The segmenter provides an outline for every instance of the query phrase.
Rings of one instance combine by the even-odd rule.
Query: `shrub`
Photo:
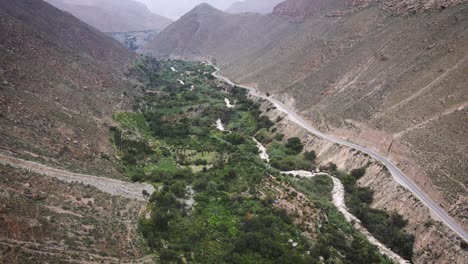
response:
[[[284,139],[285,135],[280,133],[279,133],[275,135],[274,139],[278,141],[282,141]]]
[[[160,254],[160,259],[162,263],[176,262],[179,258],[179,257],[176,251],[169,249],[161,249]]]
[[[313,151],[309,151],[304,153],[304,157],[305,159],[310,161],[315,162],[316,158],[316,154],[315,151],[311,150]]]
[[[351,174],[354,178],[359,179],[363,176],[364,176],[366,172],[366,168],[364,167],[361,168],[352,170],[351,173]]]
[[[140,182],[144,179],[143,178],[140,174],[136,174],[131,176],[131,181],[134,182]]]
[[[285,147],[289,149],[290,154],[296,155],[302,152],[303,148],[303,145],[301,141],[298,137],[288,138],[286,145],[285,143]]]

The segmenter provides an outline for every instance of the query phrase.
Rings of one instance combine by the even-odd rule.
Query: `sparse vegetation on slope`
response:
[[[118,176],[112,169],[112,163],[99,157],[109,155],[111,147],[107,139],[107,126],[114,108],[126,109],[130,105],[129,98],[122,95],[126,89],[131,96],[130,84],[123,80],[123,71],[127,62],[137,56],[109,37],[80,21],[74,17],[57,9],[42,1],[16,0],[0,0],[0,94],[0,149],[18,153],[23,157],[51,163],[56,167],[66,167],[75,170]]]
[[[75,183],[64,183],[52,178],[2,165],[0,167],[0,263],[74,263],[74,261],[116,263],[136,261],[143,256],[145,246],[143,238],[137,231],[138,217],[146,202],[138,201],[104,193],[94,188]]]

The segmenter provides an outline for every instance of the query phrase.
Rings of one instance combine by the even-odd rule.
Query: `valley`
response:
[[[268,258],[275,256],[283,261],[294,259],[298,263],[319,257],[314,252],[320,244],[328,244],[328,250],[334,248],[346,255],[344,262],[365,261],[369,263],[381,263],[385,259],[378,260],[377,255],[357,255],[342,245],[336,245],[319,231],[327,224],[318,219],[329,218],[332,211],[342,222],[340,226],[350,225],[332,204],[331,191],[326,195],[330,200],[321,198],[310,189],[303,189],[310,194],[297,194],[295,178],[281,176],[280,170],[315,169],[314,154],[302,154],[302,143],[295,138],[286,140],[283,135],[276,134],[269,129],[273,123],[260,115],[256,105],[246,98],[243,89],[220,84],[212,77],[213,67],[206,64],[171,61],[163,61],[160,73],[146,73],[139,79],[145,83],[144,96],[138,100],[137,113],[119,114],[114,117],[121,122],[121,130],[114,131],[114,141],[122,152],[122,162],[127,174],[134,181],[150,181],[159,189],[150,200],[151,215],[140,223],[143,234],[152,248],[161,252],[164,261],[175,261],[181,250],[185,251],[184,258],[200,262],[212,262],[216,261],[237,262],[232,256],[238,256],[242,262],[269,262]],[[291,223],[296,223],[300,229],[278,241],[278,234],[269,234],[276,244],[258,241],[255,245],[251,240],[268,239],[258,230],[254,234],[237,225],[249,225],[269,215],[275,219],[274,215],[281,212],[267,208],[283,208],[285,212],[292,215],[292,219],[277,222],[273,225],[282,230]],[[400,247],[404,244],[392,244],[393,248],[411,258],[412,238],[395,228],[395,239],[388,235],[385,239],[408,240],[406,249]],[[303,242],[294,242],[295,251],[308,249],[306,255],[282,255],[283,247],[296,238]],[[179,236],[186,225],[191,225],[191,231],[198,240],[196,249],[191,247],[192,243]],[[385,254],[399,263],[406,263],[403,259],[373,240]],[[329,170],[345,179],[354,179],[332,166]],[[296,215],[291,210],[298,207],[297,200],[308,201]],[[276,251],[263,251],[262,246],[267,244],[274,247]],[[229,237],[217,237],[217,230],[230,233]],[[145,72],[145,61],[136,65],[140,72]],[[219,253],[231,248],[230,243],[234,238],[234,252]],[[354,231],[357,236],[366,229],[358,228]],[[237,248],[243,243],[249,243],[246,249]],[[308,195],[321,201],[307,200]],[[260,255],[250,255],[260,249]],[[230,212],[241,212],[237,217]],[[291,226],[287,228],[292,232],[296,227]],[[370,213],[366,217],[378,217]],[[212,256],[206,252],[218,252]],[[285,189],[288,184],[293,191]],[[206,223],[198,227],[199,221]],[[390,216],[381,212],[384,218]],[[214,222],[203,220],[213,218]],[[248,238],[250,242],[239,240]]]
[[[468,15],[466,1],[427,2],[421,1],[337,1],[289,0],[280,4],[269,15],[247,14],[237,15],[227,14],[208,6],[199,6],[158,34],[145,50],[158,58],[174,58],[215,62],[221,73],[237,83],[253,87],[283,103],[321,131],[376,151],[387,156],[433,200],[466,228],[466,157],[464,149],[466,145],[466,98],[467,41],[466,28]]]

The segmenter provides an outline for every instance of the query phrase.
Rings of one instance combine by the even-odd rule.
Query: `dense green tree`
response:
[[[315,151],[311,150],[313,151],[310,151],[304,152],[304,157],[307,161],[308,160],[312,162],[315,162],[317,156],[316,155]]]
[[[289,154],[296,155],[302,152],[304,146],[303,145],[301,141],[298,137],[288,138],[286,145],[285,143],[285,147],[289,150]]]

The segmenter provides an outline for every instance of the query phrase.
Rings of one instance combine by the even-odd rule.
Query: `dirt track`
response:
[[[11,166],[15,168],[21,169],[55,178],[68,183],[72,183],[74,182],[95,187],[101,191],[114,195],[142,201],[146,201],[151,196],[142,194],[145,190],[147,194],[152,194],[155,190],[151,185],[142,183],[133,183],[96,176],[74,173],[50,167],[34,162],[24,160],[0,154],[0,164]]]

